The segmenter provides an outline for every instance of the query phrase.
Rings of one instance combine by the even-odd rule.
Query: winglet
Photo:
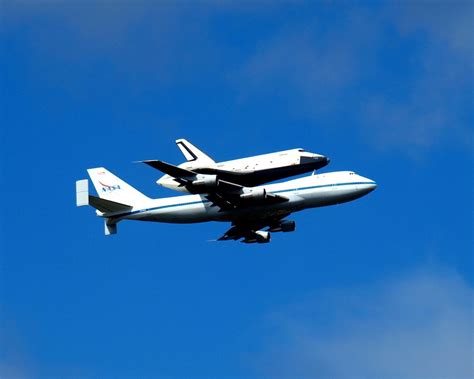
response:
[[[84,180],[80,180],[76,181],[76,205],[77,207],[82,206],[89,205],[89,194],[88,183],[88,179],[82,179]]]

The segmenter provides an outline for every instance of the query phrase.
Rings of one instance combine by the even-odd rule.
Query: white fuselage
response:
[[[349,171],[341,171],[309,176],[280,183],[262,186],[254,188],[265,188],[267,192],[284,196],[290,200],[278,204],[251,206],[229,210],[222,210],[203,195],[189,195],[150,200],[145,200],[137,204],[129,212],[117,212],[117,214],[108,214],[107,217],[115,217],[119,220],[128,219],[172,223],[193,223],[209,221],[233,221],[262,218],[288,214],[310,208],[331,205],[346,202],[362,197],[375,189],[377,185],[374,181],[358,175]]]

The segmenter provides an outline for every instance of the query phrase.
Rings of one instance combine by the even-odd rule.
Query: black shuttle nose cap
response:
[[[330,160],[330,158],[325,156],[321,156],[318,160],[320,162],[321,166],[322,167],[323,167],[329,164]]]

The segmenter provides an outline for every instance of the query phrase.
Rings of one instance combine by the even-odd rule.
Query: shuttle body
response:
[[[221,162],[216,162],[210,157],[188,141],[184,139],[179,139],[175,142],[187,160],[176,167],[192,171],[198,174],[207,175],[215,175],[218,179],[238,184],[242,186],[252,187],[277,180],[313,171],[321,168],[325,166],[329,163],[329,159],[323,155],[307,152],[303,149],[299,148],[243,158]],[[161,186],[182,192],[191,192],[171,175],[166,174],[156,181]]]

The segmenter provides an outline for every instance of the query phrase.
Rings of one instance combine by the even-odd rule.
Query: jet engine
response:
[[[256,231],[257,238],[257,242],[260,243],[266,243],[270,242],[271,236],[271,234],[267,231]]]
[[[295,231],[296,226],[295,221],[287,220],[283,220],[278,223],[279,224],[273,225],[267,230],[270,232],[291,232]]]
[[[269,243],[271,238],[271,236],[270,232],[266,231],[255,231],[253,236],[245,238],[242,242],[247,243]]]
[[[199,175],[196,180],[192,181],[191,183],[194,187],[203,188],[216,188],[218,184],[218,180],[217,175]]]
[[[243,193],[239,196],[243,200],[250,200],[255,201],[260,200],[264,200],[267,196],[266,190],[264,188],[260,188],[258,189],[248,191],[250,192]]]

